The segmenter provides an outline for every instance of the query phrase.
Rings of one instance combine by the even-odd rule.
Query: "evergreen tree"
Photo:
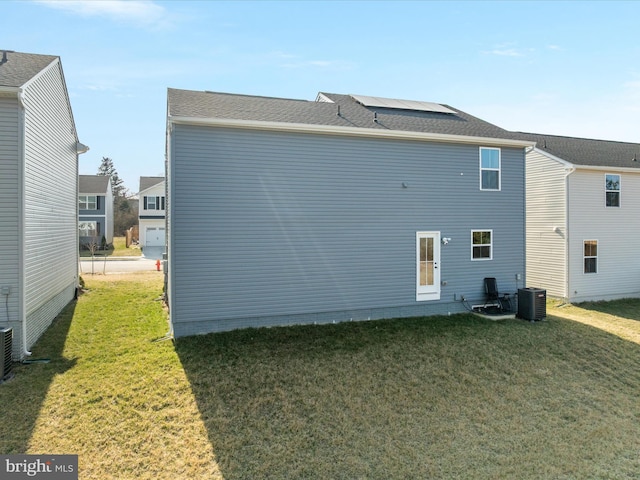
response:
[[[114,236],[120,236],[124,235],[127,229],[138,223],[138,215],[137,208],[134,209],[127,197],[129,192],[124,185],[124,181],[119,176],[115,167],[112,159],[108,157],[103,157],[98,170],[98,175],[111,176],[111,182],[114,206]]]
[[[117,170],[116,170],[112,159],[108,157],[103,157],[100,165],[98,169],[98,175],[103,175],[111,177],[112,192],[115,202],[118,198],[126,196],[126,189],[123,184],[123,180],[118,176]]]

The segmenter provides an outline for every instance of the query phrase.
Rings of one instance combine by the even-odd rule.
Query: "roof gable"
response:
[[[110,186],[110,176],[102,175],[79,175],[79,194],[97,194],[102,195],[106,194]]]
[[[159,184],[165,181],[165,177],[140,177],[139,192],[141,192]]]
[[[6,62],[3,62],[4,56],[0,57],[0,86],[9,87],[21,87],[27,83],[59,57],[55,56],[6,51]]]

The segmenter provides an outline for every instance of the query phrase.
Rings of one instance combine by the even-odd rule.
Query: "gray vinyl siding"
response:
[[[544,155],[537,151],[533,151],[527,154],[526,181],[526,205],[527,213],[526,228],[527,286],[546,289],[548,295],[563,298],[567,297],[567,260],[566,256],[567,228],[567,194],[565,165]]]
[[[524,227],[524,149],[502,148],[502,191],[479,191],[479,146],[190,126],[173,124],[168,143],[170,161],[168,165],[169,199],[168,206],[171,320],[176,336],[253,326],[402,317],[464,311],[459,295],[465,295],[471,303],[483,300],[483,277],[496,276],[502,291],[516,292],[515,274],[525,274]],[[416,235],[417,231],[437,231],[453,240],[441,248],[441,300],[416,302]],[[471,262],[471,233],[473,229],[494,230],[494,260]]]
[[[606,300],[629,297],[640,297],[640,258],[637,253],[637,242],[640,232],[638,205],[640,205],[640,173],[626,171],[617,173],[614,169],[597,171],[578,168],[569,178],[569,225],[570,237],[569,241],[570,301],[577,302],[592,300]],[[621,174],[621,196],[620,207],[605,207],[605,177],[606,173]],[[584,240],[598,240],[597,273],[584,274],[584,265],[583,244]]]
[[[74,287],[77,283],[77,213],[78,177],[75,129],[67,100],[64,82],[59,64],[55,63],[32,81],[25,90],[24,96],[25,112],[25,200],[24,248],[25,252],[24,271],[26,288],[25,303],[27,326],[27,346],[30,347],[49,325],[63,306],[73,298]]]
[[[20,251],[19,247],[20,197],[19,182],[21,177],[19,157],[21,136],[20,131],[20,112],[17,98],[6,98],[0,97],[0,287],[7,286],[11,289],[8,297],[0,296],[0,326],[8,326],[13,328],[14,332],[20,328],[20,301],[21,288],[19,271]],[[14,348],[19,352],[19,345]],[[9,317],[7,319],[7,305]]]

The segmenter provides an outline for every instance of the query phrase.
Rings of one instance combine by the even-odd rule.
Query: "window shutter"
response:
[[[147,196],[144,196],[144,208],[146,211],[147,207]]]
[[[163,195],[161,198],[161,210],[165,210],[165,198]]]
[[[100,210],[100,201],[101,197],[100,196],[96,196],[96,209],[99,210]]]
[[[155,209],[158,210],[160,209],[160,197],[158,196],[157,195],[155,205]]]

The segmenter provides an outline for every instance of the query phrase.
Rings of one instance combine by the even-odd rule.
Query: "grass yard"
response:
[[[14,379],[0,386],[0,404],[3,408],[0,426],[0,452],[5,453],[79,454],[80,479],[189,479],[220,478],[209,441],[189,383],[171,342],[163,339],[167,331],[166,315],[158,298],[162,290],[162,273],[153,272],[140,274],[89,276],[85,279],[89,291],[68,307],[32,350],[34,358],[50,358],[50,364],[18,365]]]
[[[99,256],[121,257],[124,256],[142,256],[142,251],[139,246],[135,245],[126,248],[126,241],[125,237],[114,237],[112,247],[104,251],[101,250],[95,253]],[[91,258],[91,252],[86,249],[80,249],[79,254],[80,258]]]
[[[159,298],[162,284],[161,273],[98,276],[85,279],[90,291],[69,307],[33,350],[35,358],[49,357],[50,363],[17,366],[15,378],[0,387],[0,403],[3,407],[0,440],[1,453],[78,453],[81,479],[441,479],[633,479],[640,473],[640,323],[640,300],[558,308],[550,304],[546,321],[533,324],[519,320],[494,322],[468,315],[239,331],[180,339],[176,345],[163,339],[168,327]]]

